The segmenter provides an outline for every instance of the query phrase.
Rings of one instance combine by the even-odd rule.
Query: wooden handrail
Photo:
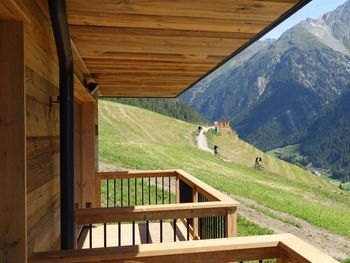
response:
[[[120,208],[103,208],[81,209],[76,209],[76,224],[80,225],[87,224],[93,224],[111,222],[145,221],[150,220],[175,219],[186,218],[192,218],[216,216],[223,216],[235,212],[237,207],[234,203],[226,202],[209,202],[205,203],[191,203],[169,204],[139,206]]]
[[[182,170],[175,170],[175,173],[177,177],[193,188],[195,187],[199,193],[200,193],[211,201],[221,201],[232,202],[236,204],[237,206],[240,203],[236,201],[224,194],[205,183],[193,176],[186,172]]]
[[[108,179],[118,179],[145,178],[152,177],[150,178],[159,177],[169,177],[176,176],[176,171],[174,170],[152,170],[146,171],[138,170],[136,171],[130,171],[110,172],[97,172],[95,177],[99,179],[99,180]]]
[[[181,262],[186,262],[190,261],[196,263],[207,263],[226,262],[276,258],[278,263],[296,262],[305,263],[313,262],[318,263],[334,263],[338,262],[321,251],[290,234],[279,234],[277,235],[246,237],[230,238],[210,240],[203,240],[173,243],[151,244],[147,244],[135,246],[131,246],[107,248],[101,248],[78,250],[59,251],[36,253],[29,259],[29,263],[42,263],[46,262],[55,263],[92,262],[111,262],[115,263],[128,262],[142,262],[146,263],[155,262],[164,262],[168,263]]]

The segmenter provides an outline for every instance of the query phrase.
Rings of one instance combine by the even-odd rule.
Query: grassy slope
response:
[[[336,188],[289,164],[277,160],[270,156],[263,156],[265,165],[274,169],[275,173],[257,171],[241,164],[229,163],[223,161],[197,149],[195,144],[194,137],[195,126],[188,123],[172,119],[149,111],[102,100],[99,105],[99,149],[100,159],[124,167],[140,169],[183,169],[221,191],[229,192],[250,198],[269,207],[295,215],[307,220],[311,223],[330,230],[330,231],[350,237],[350,195],[340,191]],[[242,141],[236,141],[235,149],[241,149],[241,160],[251,165],[257,152]]]
[[[220,152],[223,157],[237,163],[251,167],[254,163],[256,157],[262,157],[263,161],[264,169],[270,173],[274,173],[281,176],[300,181],[301,180],[307,183],[318,185],[322,187],[328,187],[328,185],[317,178],[307,171],[297,166],[281,160],[261,151],[253,146],[249,144],[244,141],[239,139],[235,133],[231,131],[220,131],[219,135],[213,135],[213,132],[208,132],[209,146],[216,144],[220,147]]]

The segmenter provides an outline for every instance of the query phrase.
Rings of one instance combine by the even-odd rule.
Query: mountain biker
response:
[[[218,155],[218,151],[219,147],[216,145],[215,144],[213,148],[214,150],[214,155],[217,156]]]

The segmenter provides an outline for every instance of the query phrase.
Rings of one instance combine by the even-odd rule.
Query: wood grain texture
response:
[[[27,229],[26,214],[27,216],[26,175],[25,108],[24,67],[24,45],[23,47],[24,33],[23,25],[21,22],[7,21],[0,21],[0,119],[0,136],[1,140],[0,147],[0,225],[0,263],[15,262],[27,262],[27,239],[26,235]]]
[[[170,263],[175,262],[188,262],[189,257],[192,262],[205,262],[209,263],[241,261],[276,258],[282,263],[296,262],[301,263],[319,262],[326,263],[334,263],[338,262],[319,250],[311,246],[303,247],[306,243],[292,235],[288,234],[278,234],[278,235],[243,237],[209,240],[205,240],[158,244],[148,244],[136,246],[131,246],[108,248],[100,248],[84,250],[41,253],[31,258],[30,262],[59,262],[63,263],[74,262],[124,262],[142,262],[146,263],[151,262],[166,262]],[[300,254],[300,257],[296,257],[294,253]],[[293,254],[289,254],[289,251],[293,251]],[[294,244],[300,247],[296,248]],[[304,250],[309,249],[309,252]]]
[[[95,153],[95,112],[97,109],[94,103],[82,103],[81,106],[81,149],[82,179],[82,203],[83,207],[86,207],[86,204],[89,203],[94,206],[95,202],[95,176],[96,172]]]
[[[202,202],[198,203],[187,203],[173,204],[151,205],[137,206],[122,208],[103,208],[81,209],[77,209],[76,214],[76,224],[93,224],[109,222],[117,222],[140,221],[170,219],[192,218],[199,217],[222,216],[226,214],[230,211],[235,208],[235,204],[227,202]]]
[[[74,103],[74,162],[75,184],[75,199],[76,207],[79,208],[84,208],[82,200],[82,186],[83,182],[82,167],[82,149],[81,144],[82,140],[81,113],[81,104],[76,101]]]
[[[224,60],[298,4],[302,0],[221,0],[217,1],[205,0],[196,0],[192,1],[182,0],[173,1],[169,0],[141,1],[134,0],[128,1],[94,0],[87,2],[80,0],[67,1],[68,19],[72,39],[88,70],[99,85],[102,95],[106,96],[139,97],[175,97],[200,79]],[[158,63],[160,58],[165,59],[165,63]]]

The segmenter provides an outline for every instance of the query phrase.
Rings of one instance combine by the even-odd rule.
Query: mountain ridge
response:
[[[183,99],[209,120],[228,119],[240,137],[265,151],[284,146],[298,143],[308,136],[308,129],[326,108],[338,102],[341,98],[350,88],[350,0],[335,10],[315,19],[308,19],[299,23],[282,34],[279,39],[260,49],[242,63],[238,63],[237,66],[225,71],[208,82],[200,83],[191,90],[184,94]],[[229,63],[234,65],[234,60]]]

